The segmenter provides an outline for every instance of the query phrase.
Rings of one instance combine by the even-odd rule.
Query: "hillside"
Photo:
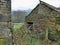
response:
[[[20,23],[24,22],[25,18],[25,16],[27,16],[31,11],[31,9],[27,10],[22,10],[12,11],[12,13],[11,18],[12,22],[16,23]]]

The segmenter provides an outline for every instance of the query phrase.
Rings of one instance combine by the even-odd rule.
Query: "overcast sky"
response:
[[[36,6],[39,2],[39,0],[12,0],[12,10],[26,10],[35,8]],[[60,0],[41,0],[47,3],[56,7],[60,7]]]

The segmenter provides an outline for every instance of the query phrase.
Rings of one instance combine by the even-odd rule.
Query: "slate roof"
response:
[[[39,4],[27,15],[31,15],[30,14],[34,12],[32,11],[34,11],[40,6],[38,5],[43,4],[47,6],[47,7],[52,9],[58,12],[60,12],[60,8],[57,8],[43,1],[40,1],[40,4]],[[27,17],[27,16],[26,15],[26,17]]]
[[[60,8],[55,7],[43,1],[40,1],[40,5],[41,4],[47,5],[46,6],[51,8],[55,10],[56,11],[60,12]]]

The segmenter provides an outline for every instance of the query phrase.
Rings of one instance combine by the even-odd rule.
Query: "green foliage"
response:
[[[27,29],[23,23],[17,23],[19,24],[14,24],[13,28],[15,29],[13,30],[14,32],[13,31],[14,37],[14,41],[19,44],[24,43],[24,45],[26,44],[27,45],[35,45],[39,39],[31,37],[30,33],[29,35],[29,30],[27,30]],[[14,26],[15,26],[15,27],[14,28]],[[22,40],[22,41],[21,42],[21,40]]]
[[[38,39],[34,38],[31,39],[31,44],[34,45],[36,44],[34,43],[36,43]]]
[[[29,34],[29,30],[25,27],[24,23],[14,23],[13,26],[14,31],[13,29],[14,33],[13,31],[14,37],[14,41],[15,39],[16,43],[20,44],[23,43],[27,45],[34,45],[39,41],[37,40],[43,41],[41,40],[33,37]],[[59,31],[55,29],[49,29],[51,30],[46,29],[46,33],[45,37],[46,35],[45,39],[47,40],[50,39],[50,40],[55,42],[56,40],[56,42],[60,40],[60,31]],[[21,40],[22,40],[22,41],[21,42]]]

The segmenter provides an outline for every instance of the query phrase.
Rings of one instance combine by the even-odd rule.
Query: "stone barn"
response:
[[[55,30],[59,30],[60,31],[59,27],[60,28],[60,8],[57,8],[47,3],[46,2],[40,1],[40,4],[37,5],[31,12],[28,16],[26,16],[26,18],[25,18],[25,24],[26,24],[28,30],[30,30],[30,32],[33,37],[37,37],[37,38],[40,38],[41,36],[45,38],[44,36],[46,36],[46,31],[48,29],[48,36],[49,36],[49,33],[51,31],[53,32],[52,30],[56,31]],[[58,25],[58,26],[57,25]],[[34,36],[35,35],[35,36]],[[48,38],[49,38],[49,37]]]

